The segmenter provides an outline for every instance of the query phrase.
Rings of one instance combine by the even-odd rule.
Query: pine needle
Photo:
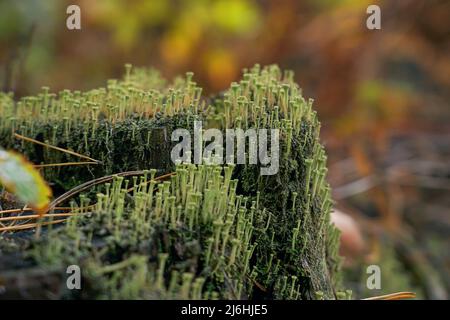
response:
[[[41,216],[37,214],[28,215],[20,216],[4,217],[0,218],[0,222],[4,222],[20,220],[35,219],[41,218],[60,217],[65,217],[72,216],[77,214],[79,213],[70,212],[66,212],[68,213],[57,213]]]
[[[87,165],[91,164],[96,165],[99,163],[90,161],[88,162],[72,162],[60,163],[42,164],[38,165],[34,165],[35,168],[39,168],[54,167],[70,166]]]
[[[86,159],[93,162],[100,163],[100,161],[94,159],[84,155],[77,153],[73,151],[58,147],[39,141],[16,133],[14,133],[14,136],[18,139],[19,139],[37,144],[52,149],[76,156],[80,158]]]
[[[396,293],[388,294],[384,295],[371,297],[363,299],[361,300],[394,300],[411,299],[416,297],[416,294],[412,292],[398,292]]]

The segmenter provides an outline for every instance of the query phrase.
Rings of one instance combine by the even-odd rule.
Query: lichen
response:
[[[217,97],[207,99],[201,98],[201,89],[193,82],[191,73],[169,85],[154,72],[128,67],[123,80],[108,80],[107,87],[82,93],[65,90],[57,95],[49,93],[48,87],[35,97],[26,97],[15,103],[11,95],[0,94],[0,144],[24,152],[34,163],[54,163],[70,161],[71,156],[15,139],[16,133],[83,154],[100,161],[98,165],[51,168],[44,169],[45,176],[60,193],[90,179],[124,171],[153,168],[144,176],[129,180],[118,177],[112,183],[72,201],[73,212],[78,212],[61,227],[50,227],[38,240],[30,239],[22,250],[23,256],[38,266],[60,270],[73,263],[82,267],[85,286],[81,292],[65,291],[60,296],[72,298],[143,298],[244,299],[248,298],[289,299],[343,298],[349,296],[340,292],[340,262],[338,254],[339,233],[329,221],[332,204],[329,186],[326,182],[326,154],[319,140],[320,124],[312,107],[312,100],[305,101],[291,71],[283,72],[276,66],[262,67],[258,65],[244,71],[243,78]],[[224,130],[228,128],[275,128],[280,130],[280,168],[276,175],[260,176],[260,165],[242,164],[234,166],[184,164],[176,167],[170,160],[171,132],[179,127],[192,130],[194,119],[205,121],[205,126]],[[156,182],[155,174],[174,172],[169,181]]]

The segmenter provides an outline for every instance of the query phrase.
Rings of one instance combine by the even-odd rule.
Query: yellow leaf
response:
[[[13,193],[21,201],[26,203],[40,214],[46,213],[52,195],[52,191],[40,174],[24,157],[17,153],[0,149],[0,184],[4,186],[8,192]]]

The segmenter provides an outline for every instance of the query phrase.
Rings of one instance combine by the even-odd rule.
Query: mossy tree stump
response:
[[[86,92],[68,91],[52,94],[47,87],[38,96],[22,98],[16,103],[10,94],[0,94],[0,145],[23,152],[33,163],[58,163],[74,161],[73,156],[13,138],[15,133],[86,155],[99,161],[98,165],[46,168],[42,172],[58,194],[88,180],[110,174],[133,170],[152,169],[133,179],[119,178],[71,201],[72,210],[78,213],[61,226],[45,231],[38,240],[19,233],[4,235],[0,242],[0,279],[9,284],[9,293],[14,292],[14,277],[21,273],[32,277],[34,268],[45,268],[63,282],[66,266],[77,263],[83,271],[83,289],[76,294],[57,285],[56,296],[70,298],[142,298],[307,299],[343,297],[339,281],[338,232],[330,222],[331,201],[329,187],[326,181],[326,155],[319,141],[320,124],[310,102],[303,98],[291,71],[283,72],[276,66],[261,68],[257,65],[245,71],[241,82],[233,83],[225,93],[213,99],[202,99],[201,90],[192,79],[191,72],[169,85],[153,70],[128,68],[123,80],[109,80],[106,87]],[[192,132],[194,120],[202,120],[207,126],[224,130],[228,128],[276,128],[280,130],[280,166],[277,175],[260,176],[260,165],[174,165],[169,157],[174,143],[170,139],[173,129],[186,128]],[[157,175],[175,171],[169,180],[158,182]],[[10,261],[10,257],[28,262],[22,264]],[[21,266],[18,271],[11,272],[12,264]],[[42,291],[36,290],[38,296],[42,297]]]

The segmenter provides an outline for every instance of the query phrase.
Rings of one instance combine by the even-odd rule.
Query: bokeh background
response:
[[[344,257],[344,285],[353,290],[355,298],[359,298],[400,291],[415,291],[420,298],[448,299],[450,291],[450,117],[450,2],[442,0],[365,1],[335,0],[80,0],[0,0],[0,90],[13,91],[16,97],[34,94],[47,85],[55,91],[66,89],[88,89],[103,85],[107,79],[120,77],[125,63],[156,67],[168,78],[194,70],[196,81],[210,94],[222,91],[240,77],[241,69],[256,64],[278,63],[282,68],[293,69],[306,97],[313,97],[322,123],[322,138],[329,155],[329,181],[332,185],[337,212],[333,218],[343,231],[342,250]],[[379,264],[382,272],[382,289],[369,291],[366,286],[366,265]],[[382,12],[382,30],[366,29],[366,7],[371,4],[379,4]],[[66,30],[66,9],[69,4],[80,5],[82,30]]]

